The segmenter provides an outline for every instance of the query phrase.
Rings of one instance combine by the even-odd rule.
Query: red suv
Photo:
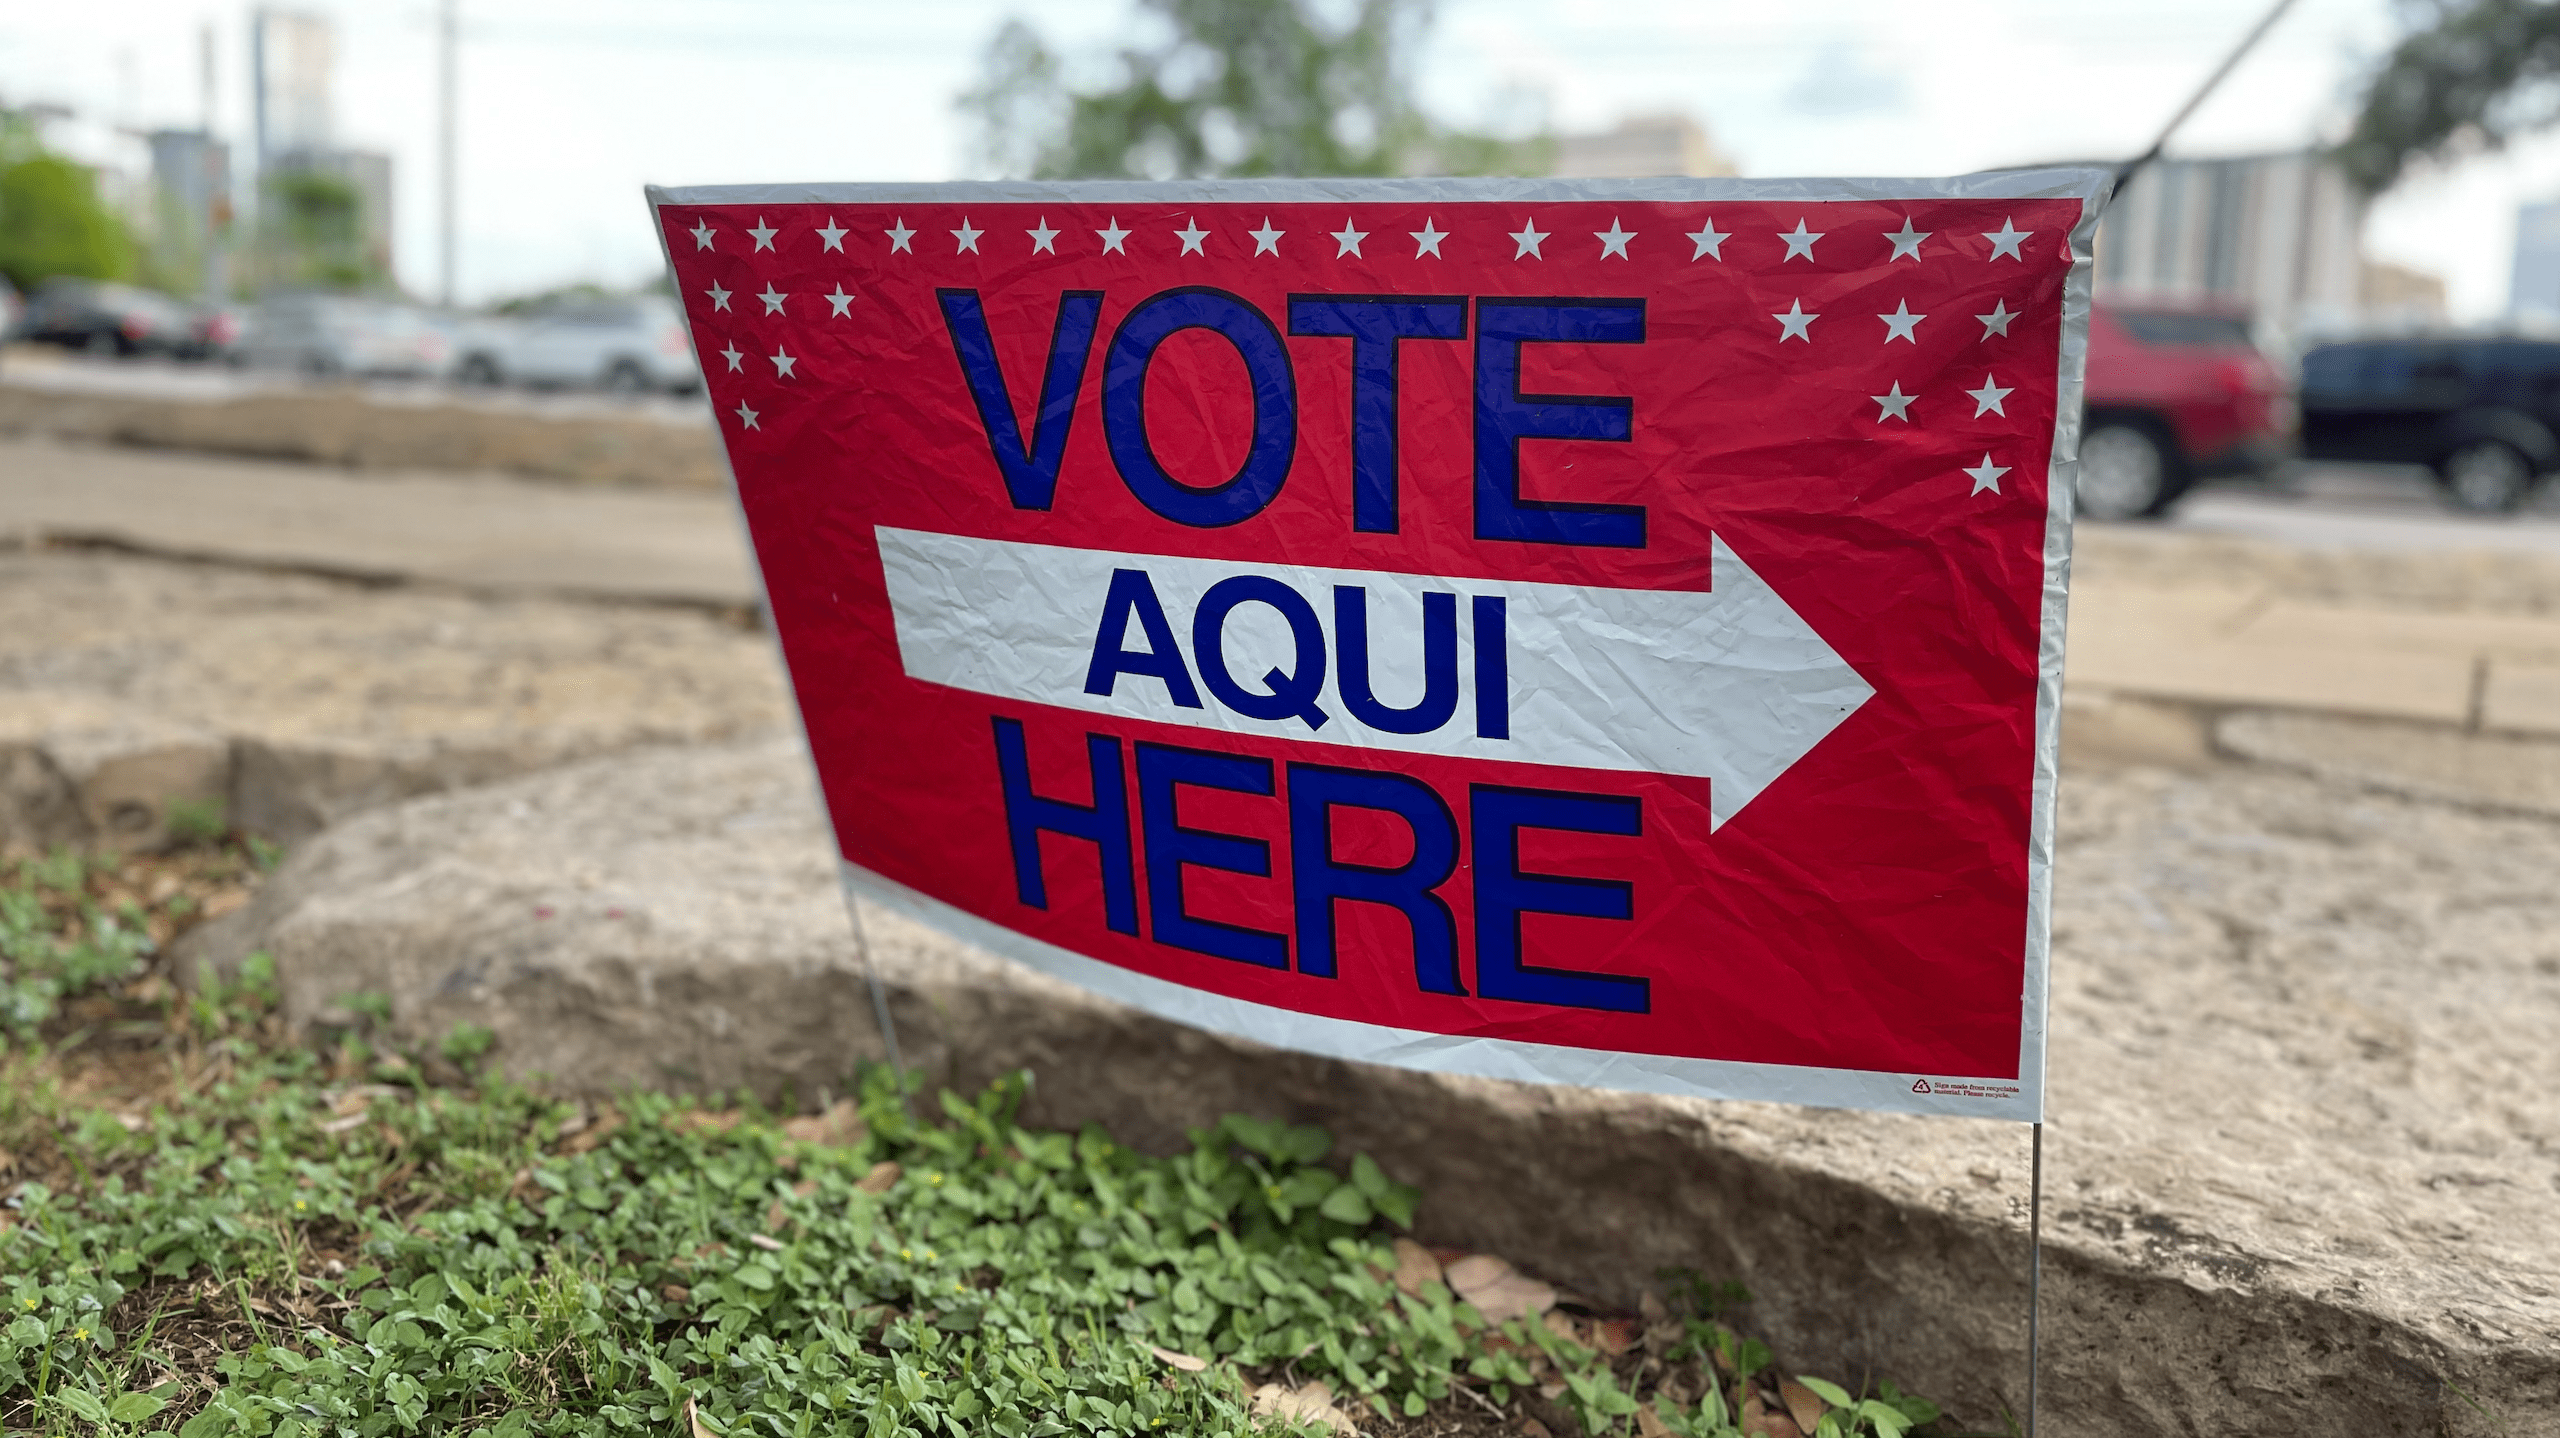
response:
[[[2160,514],[2198,477],[2262,473],[2287,453],[2297,419],[2283,381],[2255,344],[2247,315],[2231,310],[2099,303],[2092,313],[2077,497],[2081,514],[2105,520]]]

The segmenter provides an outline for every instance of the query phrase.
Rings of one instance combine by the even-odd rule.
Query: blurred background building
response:
[[[2145,168],[2116,200],[2101,226],[2095,253],[2096,284],[2101,297],[2246,309],[2278,336],[2294,340],[2361,329],[2444,323],[2446,306],[2443,280],[2412,269],[2371,260],[2363,248],[2367,202],[2337,165],[2317,150],[2302,150],[2209,159],[2163,159]]]
[[[1556,136],[1552,176],[1570,178],[1682,176],[1699,177],[1738,175],[1737,166],[1716,148],[1703,127],[1689,115],[1669,112],[1629,117],[1607,131]]]
[[[372,288],[389,284],[393,273],[393,163],[386,153],[342,147],[336,141],[334,95],[336,45],[332,22],[318,14],[261,7],[252,17],[250,50],[257,179],[256,280],[261,284]]]

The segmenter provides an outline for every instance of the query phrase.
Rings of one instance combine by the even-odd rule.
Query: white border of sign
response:
[[[2091,248],[2111,174],[2102,168],[1997,171],[1937,179],[1403,179],[792,184],[647,188],[651,211],[669,204],[1114,203],[1650,202],[1891,201],[1937,199],[2078,199],[2083,209],[2068,238],[2073,259],[2065,284],[2045,547],[2021,1037],[2017,1078],[1882,1072],[1690,1059],[1438,1034],[1297,1013],[1176,985],[1033,939],[840,859],[846,901],[869,900],[1086,989],[1168,1019],[1240,1038],[1334,1057],[1473,1076],[1676,1095],[2041,1122],[2044,1112],[2054,814],[2071,536],[2092,282]]]

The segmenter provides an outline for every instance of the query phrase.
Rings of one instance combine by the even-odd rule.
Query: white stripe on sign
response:
[[[1728,820],[1874,694],[1871,687],[1717,537],[1712,549],[1713,592],[1598,588],[1117,553],[885,528],[876,531],[903,664],[910,677],[992,696],[1176,724],[1393,751],[1710,778],[1712,823]]]

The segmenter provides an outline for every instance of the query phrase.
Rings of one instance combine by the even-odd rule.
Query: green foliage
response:
[[[1090,86],[1071,84],[1068,66],[1027,23],[1010,20],[993,39],[982,62],[982,79],[960,102],[979,125],[981,159],[999,173],[1043,178],[1385,175],[1423,170],[1453,173],[1541,173],[1550,156],[1544,137],[1516,141],[1435,125],[1411,95],[1412,52],[1428,19],[1429,0],[1355,0],[1341,24],[1327,21],[1312,0],[1141,0],[1141,9],[1166,35],[1158,45],[1120,50],[1112,83]]]
[[[87,875],[82,860],[67,850],[17,862],[0,882],[0,1035],[22,1041],[32,1038],[68,995],[135,975],[154,949],[137,911],[108,912],[78,895]]]
[[[1363,1154],[1340,1162],[1324,1129],[1235,1115],[1192,1135],[1186,1153],[1147,1157],[1107,1137],[1023,1128],[1020,1076],[919,1119],[902,1078],[880,1069],[862,1076],[857,1125],[835,1110],[815,1127],[755,1108],[718,1112],[643,1093],[596,1114],[492,1077],[467,1090],[425,1085],[420,1064],[350,1037],[326,1056],[274,1043],[275,963],[253,954],[231,980],[206,974],[170,1029],[179,1078],[141,1115],[54,1081],[39,1047],[0,1055],[0,1144],[20,1154],[20,1182],[0,1231],[0,1431],[291,1438],[632,1433],[1046,1437],[1261,1431],[1246,1392],[1266,1376],[1325,1380],[1344,1409],[1412,1419],[1440,1405],[1513,1402],[1546,1385],[1589,1434],[1629,1434],[1646,1399],[1664,1426],[1693,1438],[1737,1438],[1730,1417],[1768,1351],[1694,1311],[1684,1345],[1635,1351],[1561,1312],[1494,1325],[1441,1281],[1399,1290],[1391,1237],[1414,1221],[1418,1195]],[[13,946],[71,945],[97,918],[78,906],[95,874],[76,854],[18,864],[7,912]],[[1888,1387],[1870,1399],[1806,1379],[1833,1407],[1819,1438],[1898,1438],[1936,1412]],[[489,1031],[460,1026],[439,1047],[466,1068],[488,1053]],[[60,981],[57,999],[130,967],[129,954]],[[382,1039],[390,1007],[378,994],[347,1001]],[[1692,1302],[1739,1301],[1732,1289],[1692,1283]],[[1691,1402],[1653,1394],[1674,1368]]]
[[[217,795],[198,798],[176,798],[169,801],[165,810],[164,820],[169,839],[180,844],[210,844],[224,838],[229,828],[226,802]]]
[[[2418,21],[2369,78],[2354,128],[2334,153],[2353,181],[2370,194],[2388,188],[2413,161],[2473,140],[2495,146],[2560,119],[2560,98],[2552,83],[2560,78],[2560,7],[2547,0],[2418,0],[2407,7]]]
[[[44,148],[29,121],[0,111],[0,271],[22,290],[57,276],[115,280],[131,274],[135,248],[123,222],[101,201],[95,172]]]
[[[260,236],[276,278],[287,283],[360,290],[389,280],[367,248],[364,197],[354,184],[339,176],[312,170],[289,169],[268,177],[265,183],[271,227]]]

